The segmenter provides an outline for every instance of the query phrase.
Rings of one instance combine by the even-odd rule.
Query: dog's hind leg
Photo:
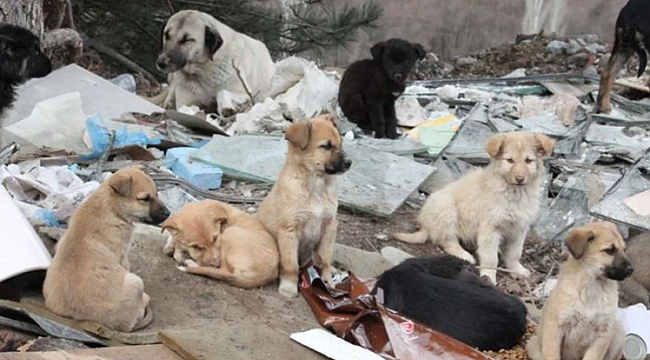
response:
[[[374,132],[374,138],[384,138],[386,134],[385,129],[386,124],[384,110],[382,106],[378,101],[374,99],[369,96],[366,97],[368,98],[364,99],[368,110],[368,120],[372,125],[372,129]]]
[[[426,242],[429,237],[427,228],[423,228],[418,231],[414,233],[394,233],[391,237],[395,240],[401,241],[406,243],[415,244],[422,244]]]
[[[397,122],[398,120],[396,116],[395,103],[394,101],[390,101],[384,108],[385,120],[385,134],[387,138],[392,139],[397,139]]]
[[[611,56],[608,63],[602,71],[596,105],[596,111],[600,113],[608,113],[612,110],[611,99],[611,91],[614,85],[618,73],[625,65],[632,55],[633,51],[627,43],[631,41],[635,41],[633,38],[629,40],[629,35],[624,32],[626,31],[618,27],[616,30],[616,36]]]

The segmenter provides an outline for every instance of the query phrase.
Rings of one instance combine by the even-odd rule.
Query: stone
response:
[[[547,44],[546,50],[554,54],[560,54],[560,53],[564,52],[568,45],[566,42],[561,41],[557,40],[554,40]]]
[[[577,40],[571,39],[568,44],[568,45],[565,50],[567,55],[574,55],[578,53],[582,50],[582,46],[576,41]]]
[[[457,65],[462,66],[467,66],[472,65],[477,63],[479,61],[475,58],[471,57],[462,57],[456,60]]]
[[[414,257],[414,256],[404,251],[397,248],[390,246],[388,246],[381,249],[381,253],[383,257],[395,266],[406,260]]]

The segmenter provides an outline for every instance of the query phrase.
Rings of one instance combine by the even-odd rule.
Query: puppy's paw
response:
[[[482,279],[487,280],[493,284],[494,285],[498,284],[497,283],[496,278],[496,270],[481,270],[480,273]]]
[[[279,289],[278,289],[280,294],[288,298],[294,298],[298,297],[298,291],[297,284],[285,279],[280,279]]]
[[[184,262],[185,267],[190,268],[198,268],[199,266],[194,260],[190,259],[186,259]]]
[[[164,254],[169,257],[171,257],[173,256],[175,251],[175,247],[173,239],[170,237],[165,245],[163,249]]]
[[[514,272],[516,274],[525,278],[526,278],[530,277],[531,273],[531,271],[525,268],[522,264],[518,263],[516,263],[516,264],[510,267],[510,270]]]

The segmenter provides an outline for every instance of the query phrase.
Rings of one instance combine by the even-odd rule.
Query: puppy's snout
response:
[[[150,210],[150,217],[153,224],[158,225],[164,221],[170,216],[170,212],[167,207],[158,200],[155,200],[152,204]]]
[[[161,70],[167,69],[169,67],[170,63],[170,58],[167,56],[163,54],[157,58],[156,63],[157,67]]]
[[[404,79],[404,75],[401,73],[396,73],[394,76],[394,77],[396,81],[400,81],[400,82]]]
[[[518,184],[523,184],[525,180],[525,176],[521,174],[519,174],[515,176],[515,182]]]

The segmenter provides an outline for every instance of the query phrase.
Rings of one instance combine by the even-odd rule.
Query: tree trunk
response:
[[[32,31],[42,39],[44,34],[43,0],[0,0],[0,22],[12,24],[24,27]]]

